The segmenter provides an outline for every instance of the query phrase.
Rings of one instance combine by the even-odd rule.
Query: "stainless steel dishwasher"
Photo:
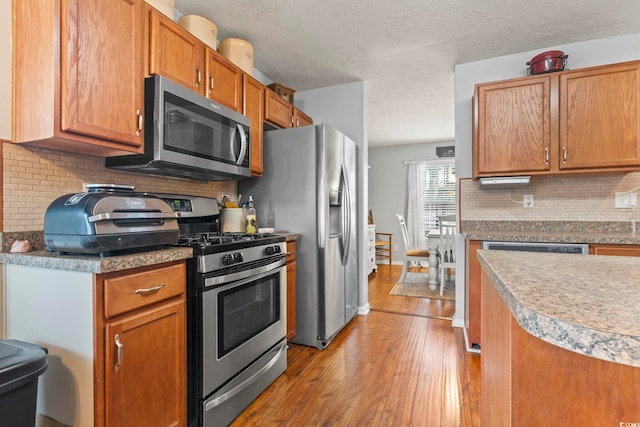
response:
[[[541,243],[537,242],[533,243],[527,242],[486,241],[482,241],[482,249],[495,250],[517,251],[540,252],[558,253],[567,254],[589,254],[589,244],[563,243]]]

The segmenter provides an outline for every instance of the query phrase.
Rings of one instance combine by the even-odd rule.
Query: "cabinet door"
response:
[[[312,118],[300,110],[294,107],[294,123],[295,127],[308,126],[313,124],[313,122]]]
[[[297,334],[296,319],[296,241],[289,241],[287,244],[287,294],[286,299],[287,303],[286,312],[287,317],[286,328],[286,339],[291,340]]]
[[[107,426],[186,426],[186,374],[185,309],[184,298],[173,302],[138,312],[117,321],[107,323],[105,333],[105,377],[106,385],[105,408]]]
[[[242,112],[242,73],[240,69],[211,49],[207,49],[206,63],[207,77],[207,96],[211,99],[218,102],[235,111]]]
[[[627,256],[631,256],[640,257],[640,246],[636,245],[595,244],[591,244],[589,250],[590,248],[590,254],[597,255]]]
[[[466,253],[467,261],[467,282],[465,304],[465,325],[467,331],[469,346],[478,349],[481,343],[481,266],[477,257],[477,251],[482,247],[482,242],[475,240],[467,241]]]
[[[640,63],[633,62],[595,68],[583,71],[578,70],[560,74],[560,110],[560,144],[561,150],[560,169],[608,168],[640,165]]]
[[[264,98],[265,88],[261,83],[247,74],[243,74],[243,114],[251,119],[251,170],[252,176],[261,176],[263,172],[263,137],[264,105]]]
[[[205,45],[200,41],[161,13],[155,10],[150,11],[150,23],[149,46],[150,51],[149,70],[150,74],[164,76],[175,82],[203,95],[205,91],[205,70],[204,65]]]
[[[291,104],[284,100],[272,90],[266,88],[265,93],[265,120],[270,123],[283,128],[287,128],[292,127],[293,115],[293,108]]]
[[[111,1],[89,0],[63,0],[61,26],[61,130],[120,142],[136,147],[142,147],[143,87],[143,0],[115,0]]]
[[[477,86],[474,98],[476,119],[474,125],[474,177],[500,174],[509,175],[532,172],[549,171],[549,155],[551,136],[550,109],[550,77],[543,77],[520,79]]]

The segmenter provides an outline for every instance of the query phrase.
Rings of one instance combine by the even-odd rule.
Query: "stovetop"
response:
[[[195,255],[210,254],[258,246],[267,245],[284,241],[286,237],[270,233],[257,233],[253,234],[235,233],[205,232],[191,234],[181,235],[178,244],[180,246],[189,246],[193,248]]]

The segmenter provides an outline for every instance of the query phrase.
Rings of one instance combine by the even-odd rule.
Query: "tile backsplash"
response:
[[[224,194],[236,195],[237,187],[236,181],[212,181],[207,183],[130,173],[106,169],[103,158],[63,152],[9,143],[3,143],[4,232],[43,230],[45,211],[52,201],[61,195],[82,192],[84,183],[102,183],[132,185],[136,191],[186,194],[219,198]]]
[[[530,184],[525,187],[510,189],[480,189],[476,180],[462,179],[460,183],[460,200],[459,213],[462,220],[485,221],[631,221],[633,213],[631,209],[618,209],[614,207],[615,193],[628,191],[640,185],[640,171],[624,174],[576,175],[554,176],[532,176]],[[533,195],[533,208],[524,208],[523,202],[523,195]],[[640,212],[636,212],[639,218],[640,220]]]

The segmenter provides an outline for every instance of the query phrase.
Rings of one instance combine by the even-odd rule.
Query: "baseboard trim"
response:
[[[465,345],[467,352],[478,354],[482,354],[481,353],[480,349],[474,348],[473,348],[470,346],[468,337],[467,332],[467,330],[464,326],[463,329]]]
[[[368,302],[363,306],[359,306],[358,309],[357,314],[360,315],[367,315],[370,311],[370,305]]]

